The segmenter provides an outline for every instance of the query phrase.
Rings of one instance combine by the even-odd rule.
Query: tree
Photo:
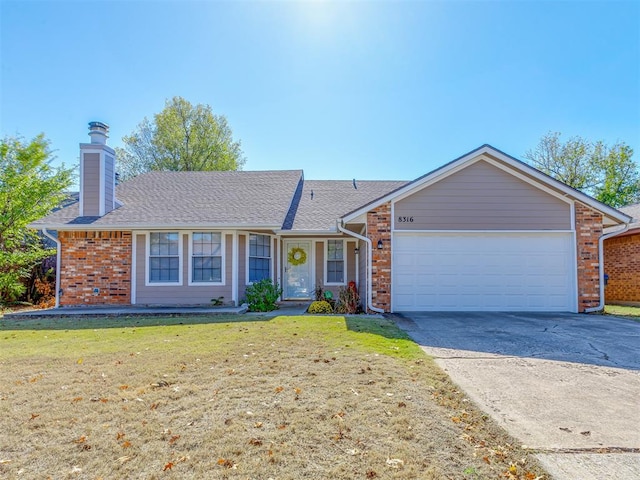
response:
[[[54,251],[44,248],[40,237],[37,232],[27,227],[28,224],[50,213],[66,196],[65,192],[71,185],[73,180],[72,169],[61,167],[55,168],[51,166],[52,157],[49,148],[49,143],[41,133],[28,143],[18,137],[5,137],[0,140],[0,303],[10,303],[20,297],[25,291],[24,281],[30,276],[32,268],[45,258],[51,255]]]
[[[633,151],[628,145],[619,142],[610,147],[601,141],[591,142],[577,136],[569,139],[563,143],[558,132],[550,132],[541,138],[536,148],[525,153],[524,157],[539,170],[568,185],[592,196],[602,202],[614,207],[619,207],[640,201],[640,168],[633,158]]]
[[[234,141],[226,117],[219,115],[214,115],[210,106],[198,104],[194,106],[182,97],[175,97],[165,102],[165,108],[150,121],[145,117],[132,134],[123,138],[125,148],[117,148],[118,168],[121,180],[125,180],[144,172],[156,170],[163,171],[193,171],[238,170],[244,165],[245,159],[239,141]]]

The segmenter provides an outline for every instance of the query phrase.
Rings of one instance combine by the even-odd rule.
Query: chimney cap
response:
[[[102,122],[96,121],[92,121],[90,122],[89,123],[89,127],[90,131],[101,130],[108,131],[110,127],[106,124]]]

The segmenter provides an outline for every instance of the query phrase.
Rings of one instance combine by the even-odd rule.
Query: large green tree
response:
[[[123,138],[125,148],[116,148],[120,178],[124,180],[148,171],[192,171],[239,170],[246,163],[240,142],[233,139],[232,131],[225,116],[214,114],[208,105],[193,105],[182,97],[175,97],[165,102],[165,108],[150,120],[145,117],[132,134]]]
[[[54,168],[51,164],[52,157],[48,142],[42,133],[27,143],[20,137],[5,137],[0,140],[0,303],[9,303],[20,297],[25,291],[24,281],[30,276],[33,267],[53,252],[45,248],[37,232],[27,227],[28,224],[48,214],[61,203],[73,181],[72,169],[62,167]]]
[[[561,133],[551,132],[542,137],[535,149],[527,151],[524,156],[536,168],[574,188],[580,190],[613,207],[619,207],[640,201],[640,167],[633,157],[633,151],[628,145],[619,142],[610,146],[601,141],[593,142],[577,136],[570,138],[564,143],[561,139]]]

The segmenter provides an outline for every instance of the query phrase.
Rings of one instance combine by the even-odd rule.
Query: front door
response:
[[[308,299],[312,297],[311,272],[311,264],[312,260],[311,249],[311,242],[307,241],[285,241],[285,248],[286,253],[285,262],[285,274],[284,299]]]

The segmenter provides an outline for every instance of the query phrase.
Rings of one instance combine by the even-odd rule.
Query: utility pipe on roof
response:
[[[599,252],[599,267],[600,297],[599,306],[590,308],[584,310],[584,313],[589,313],[598,312],[603,310],[605,306],[605,296],[604,273],[604,255],[603,244],[604,240],[624,232],[629,229],[630,226],[627,222],[622,229],[606,234],[601,235],[599,238]]]
[[[58,238],[54,237],[48,232],[46,228],[43,228],[42,231],[45,236],[55,242],[56,246],[56,280],[55,303],[55,308],[59,308],[60,286],[60,277],[61,255],[61,246],[60,242]]]
[[[367,245],[367,306],[369,309],[378,313],[385,313],[383,309],[373,306],[372,301],[372,279],[371,275],[372,269],[372,243],[370,239],[366,237],[356,233],[348,230],[343,227],[338,223],[337,228],[342,232],[357,239],[365,241]],[[357,264],[355,268],[358,268]]]

